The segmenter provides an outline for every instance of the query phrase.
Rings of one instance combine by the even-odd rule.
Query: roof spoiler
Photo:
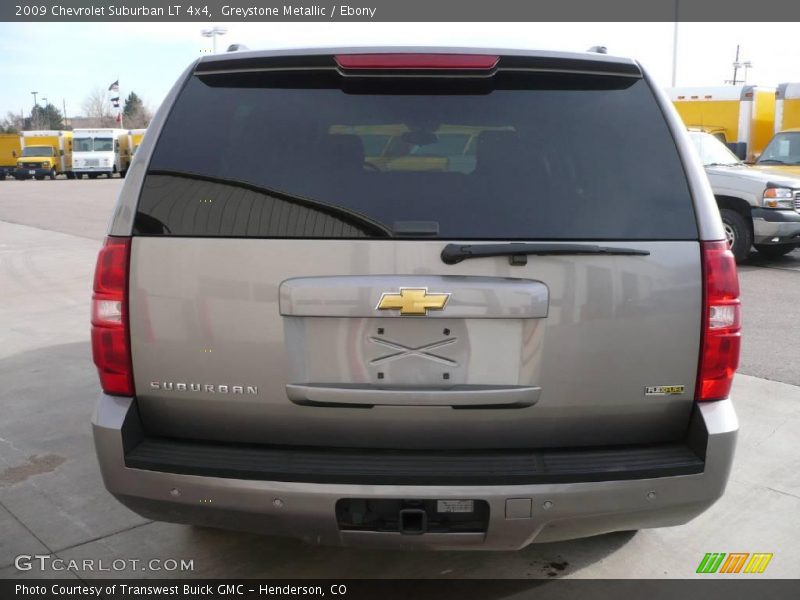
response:
[[[193,71],[200,75],[295,69],[304,70],[338,71],[342,76],[355,76],[377,74],[393,74],[406,68],[410,74],[430,75],[437,71],[471,77],[483,72],[491,75],[498,71],[555,71],[642,78],[641,68],[635,63],[573,55],[567,57],[547,55],[460,55],[456,53],[432,53],[416,54],[405,52],[390,53],[342,52],[327,54],[256,55],[248,53],[240,57],[233,56],[234,50],[230,56],[218,55],[215,60],[199,60]],[[436,63],[451,61],[457,64],[423,65],[408,62],[408,57],[415,57],[418,61],[428,59]],[[386,65],[391,61],[396,61],[404,64]]]

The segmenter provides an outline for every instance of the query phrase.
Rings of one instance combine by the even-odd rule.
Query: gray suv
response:
[[[129,170],[97,264],[92,307],[92,345],[102,390],[92,424],[105,485],[122,503],[146,518],[292,536],[314,543],[424,548],[518,549],[528,544],[623,530],[679,525],[702,513],[725,492],[739,425],[729,396],[741,342],[737,272],[707,178],[668,99],[636,61],[604,55],[486,49],[348,48],[327,50],[247,51],[200,58],[186,70],[161,106]]]

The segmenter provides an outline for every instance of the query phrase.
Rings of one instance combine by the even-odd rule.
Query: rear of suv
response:
[[[739,284],[713,195],[674,109],[636,61],[603,55],[501,50],[403,48],[266,51],[200,58],[180,78],[157,114],[130,168],[96,267],[91,341],[103,391],[92,419],[96,448],[106,487],[124,504],[147,518],[293,536],[314,543],[405,547],[505,549],[614,531],[683,524],[721,497],[731,468],[738,425],[729,395],[740,349]]]

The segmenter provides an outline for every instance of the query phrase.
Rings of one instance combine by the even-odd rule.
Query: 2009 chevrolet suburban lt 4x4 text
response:
[[[266,532],[324,544],[504,549],[607,532],[683,524],[710,507],[724,493],[739,426],[729,395],[740,346],[740,304],[736,269],[706,176],[669,101],[636,61],[604,55],[502,50],[408,48],[258,51],[203,57],[188,68],[162,105],[130,168],[96,267],[91,341],[103,391],[92,421],[104,484],[121,502],[146,518]]]

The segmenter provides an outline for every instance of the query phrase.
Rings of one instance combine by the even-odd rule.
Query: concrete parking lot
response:
[[[95,459],[89,423],[98,388],[88,342],[88,310],[94,259],[122,181],[121,180],[0,181],[0,578],[56,576],[86,579],[111,575],[219,577],[317,577],[340,578],[378,577],[583,578],[692,578],[705,552],[767,552],[775,555],[762,577],[799,577],[800,571],[800,342],[797,301],[800,296],[800,251],[770,262],[754,256],[740,271],[744,306],[744,339],[740,373],[733,389],[741,426],[737,456],[727,495],[711,509],[684,527],[604,535],[588,539],[531,546],[519,552],[432,553],[362,550],[308,546],[294,541],[146,521],[121,506],[104,490]],[[128,571],[118,572],[16,570],[13,557],[22,554],[46,554],[66,559],[193,559],[192,572]]]

